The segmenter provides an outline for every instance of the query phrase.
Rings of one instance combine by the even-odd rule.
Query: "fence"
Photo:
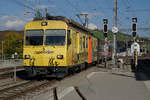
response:
[[[23,60],[21,59],[16,59],[12,60],[0,60],[0,68],[9,67],[19,66],[23,66]]]

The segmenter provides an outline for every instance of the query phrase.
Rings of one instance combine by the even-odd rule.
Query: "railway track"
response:
[[[49,81],[37,81],[33,80],[35,81],[22,82],[24,83],[19,84],[9,87],[5,88],[0,90],[0,100],[13,100],[17,98],[20,98],[27,95],[29,92],[30,94],[35,91],[39,91],[41,89],[46,88],[46,87],[51,85],[55,82],[56,82],[55,80]]]
[[[9,83],[10,85],[11,86],[7,85],[2,87],[4,88],[0,88],[0,100],[29,100],[24,98],[32,97],[31,98],[33,97],[31,96],[35,96],[35,95],[39,90],[39,93],[45,89],[52,88],[48,90],[52,91],[53,89],[52,90],[54,83],[59,82],[56,80],[48,80],[38,81],[36,80],[24,81],[23,80],[19,82],[15,84],[14,82],[13,84]],[[83,98],[83,97],[82,94],[80,93],[78,88],[73,89],[79,92],[76,92],[80,95],[78,96],[82,96],[81,98]],[[75,75],[70,75],[66,77],[62,80],[70,78]],[[88,69],[92,68],[90,67],[88,68],[86,69]],[[81,100],[85,100],[87,99],[83,99]],[[58,99],[57,97],[56,100]]]
[[[5,72],[9,72],[14,70],[14,67],[8,67],[6,68],[0,68],[0,74]],[[24,66],[18,66],[17,65],[16,70],[23,70],[24,68]]]
[[[12,67],[8,67],[10,68],[1,68],[0,71],[0,88],[5,86],[9,86],[10,84],[14,84],[15,83],[13,78],[14,76],[14,68]],[[24,66],[20,66],[16,67],[16,72],[19,71],[17,72],[24,70],[23,67]],[[20,81],[22,80],[17,77],[16,78],[16,81]]]
[[[14,75],[14,71],[15,71],[14,67],[10,67],[8,68],[0,68],[0,83],[2,80],[6,80],[10,79],[11,80]],[[24,69],[24,67],[23,66],[20,66],[16,67],[16,72],[21,71],[25,70]]]
[[[74,88],[73,86],[74,90],[78,95],[81,99],[82,100],[87,100],[87,99],[82,93],[79,88],[80,87],[74,86]],[[59,92],[57,92],[57,87],[55,87],[51,90],[53,90],[53,99],[56,100],[60,100],[59,97]]]

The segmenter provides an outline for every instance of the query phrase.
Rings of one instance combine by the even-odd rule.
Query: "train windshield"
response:
[[[65,35],[66,31],[62,29],[63,30],[58,29],[60,30],[57,29],[57,30],[52,29],[54,30],[46,30],[45,32],[46,40],[45,44],[48,45],[65,45]]]
[[[44,34],[43,30],[27,30],[26,33],[26,45],[42,45],[43,43],[43,32]]]

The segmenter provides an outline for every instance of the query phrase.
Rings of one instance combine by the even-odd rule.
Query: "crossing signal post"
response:
[[[136,39],[137,25],[137,18],[132,18],[132,34],[134,42],[135,43],[136,43],[135,39]],[[133,52],[134,50],[133,57],[133,62],[135,69],[136,70],[137,70],[138,60],[138,51],[136,47],[135,49],[136,45],[135,44],[134,48]]]
[[[132,18],[132,35],[134,39],[135,42],[136,33],[137,24],[136,26],[137,23],[137,18]]]
[[[107,34],[108,30],[107,23],[108,25],[108,19],[103,19],[103,30],[105,39],[104,52],[104,57],[105,55],[104,60],[105,64],[105,68],[107,68],[107,62],[108,48],[108,38]]]
[[[108,19],[103,19],[103,22],[104,26],[103,27],[104,37],[107,38],[107,34],[108,30],[107,26],[108,22]]]

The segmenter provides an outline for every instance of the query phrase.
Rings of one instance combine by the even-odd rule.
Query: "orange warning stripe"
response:
[[[89,37],[89,58],[88,62],[91,63],[92,63],[92,46],[91,41],[92,43],[92,39],[93,38]]]

